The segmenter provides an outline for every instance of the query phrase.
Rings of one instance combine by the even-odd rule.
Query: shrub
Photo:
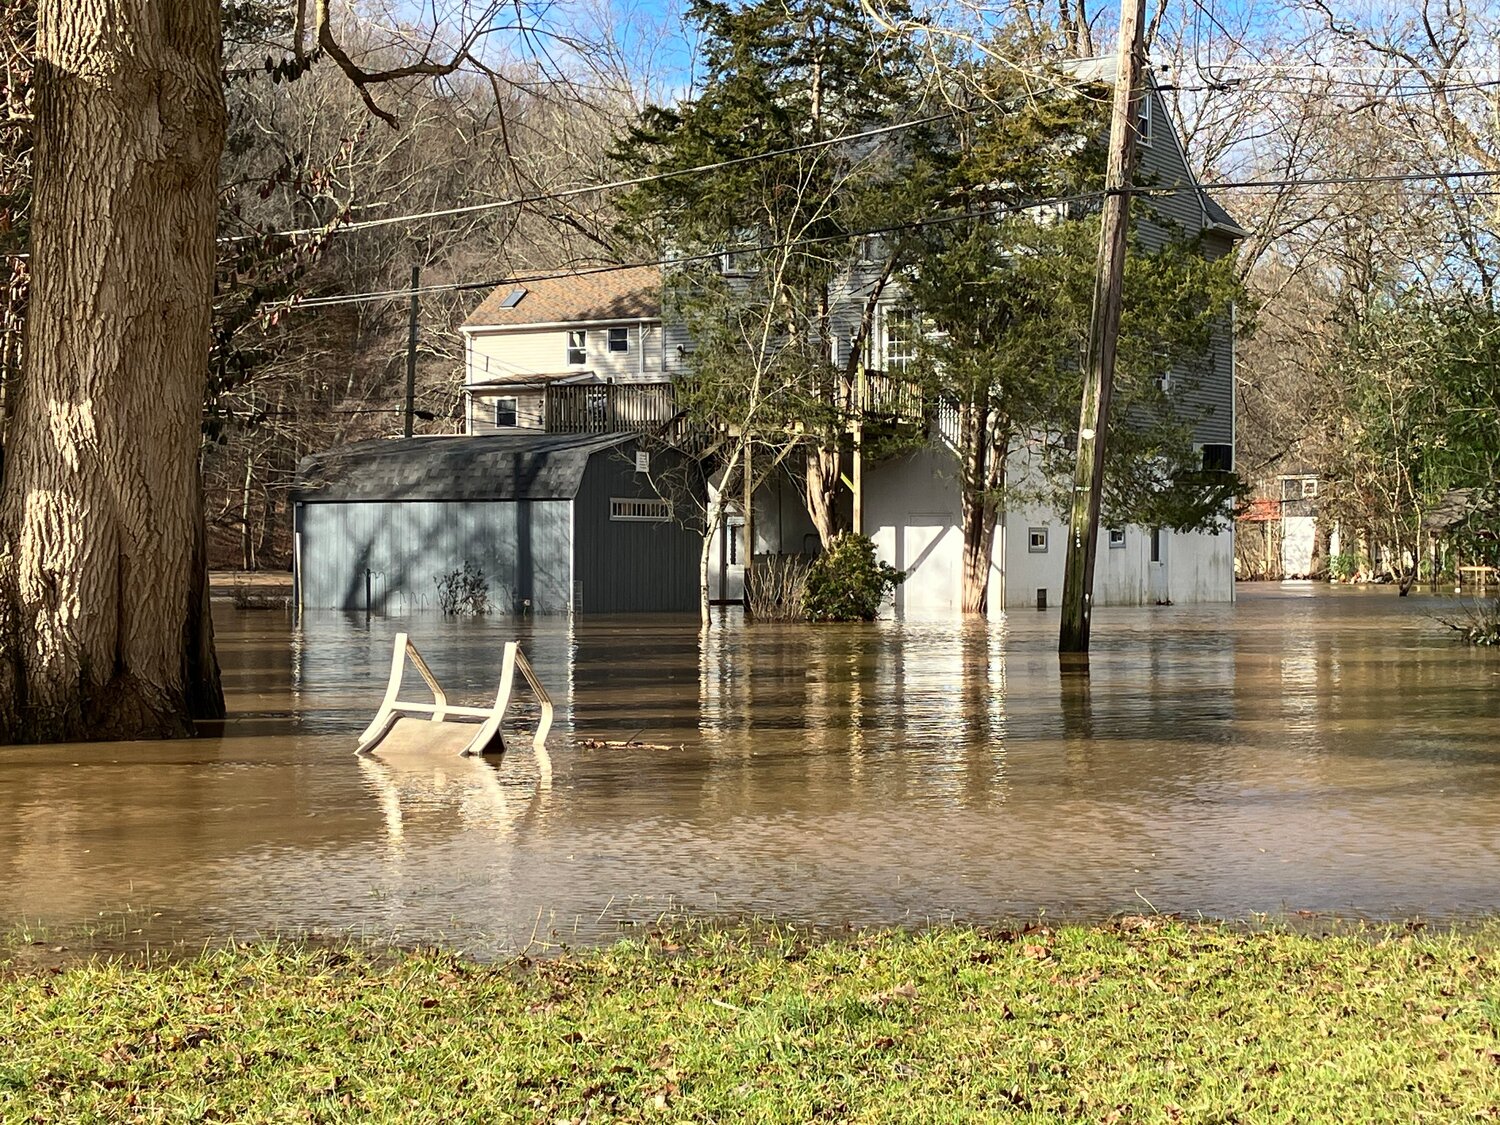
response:
[[[438,590],[438,605],[444,614],[450,616],[478,616],[488,613],[491,608],[488,583],[482,570],[470,561],[466,559],[461,567],[435,579]]]
[[[1481,646],[1492,646],[1500,644],[1500,600],[1493,600],[1485,603],[1462,607],[1466,618],[1457,621],[1444,618],[1437,618],[1441,623],[1458,633],[1465,643]]]
[[[1347,552],[1333,555],[1329,559],[1328,568],[1330,578],[1336,581],[1349,581],[1358,573],[1360,560],[1357,554]]]
[[[845,534],[838,537],[828,549],[814,561],[808,571],[802,603],[803,612],[810,621],[871,621],[876,617],[880,606],[895,587],[907,577],[905,573],[876,559],[873,541],[864,535]]]
[[[803,607],[810,560],[802,555],[783,554],[757,557],[751,570],[748,594],[749,607],[752,618],[769,621],[802,619],[804,612]]]

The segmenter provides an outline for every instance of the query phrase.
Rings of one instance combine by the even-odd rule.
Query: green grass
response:
[[[1143,921],[1139,924],[1003,934],[956,928],[917,934],[882,932],[825,941],[766,927],[701,931],[544,960],[482,966],[448,953],[402,953],[271,944],[146,965],[95,960],[53,970],[0,965],[0,1121],[801,1122],[1458,1122],[1500,1118],[1500,928],[1449,934],[1306,936]]]

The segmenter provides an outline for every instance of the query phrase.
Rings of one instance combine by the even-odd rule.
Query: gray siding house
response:
[[[661,270],[633,266],[507,283],[494,290],[465,322],[467,429],[470,434],[650,434],[656,447],[680,434],[674,380],[685,368],[693,343],[663,304]],[[872,311],[872,331],[858,360],[867,373],[865,417],[929,426],[929,444],[915,453],[863,466],[863,532],[873,538],[883,559],[910,573],[896,595],[903,611],[946,613],[959,608],[962,567],[958,468],[940,411],[911,393],[902,373],[914,357],[915,324],[896,282],[881,283],[879,239],[870,239],[830,294],[834,361],[846,363],[867,307]],[[1108,528],[1096,564],[1096,605],[1224,601],[1233,599],[1233,533],[1177,535],[1163,528]],[[1194,176],[1162,94],[1152,85],[1143,104],[1137,183],[1151,189],[1132,205],[1135,237],[1150,250],[1175,237],[1197,238],[1201,252],[1213,259],[1230,253],[1245,231],[1209,197]],[[1034,605],[1060,594],[1064,548],[1063,519],[1043,507],[1014,505],[1002,514],[991,557],[990,605],[1006,608]],[[1201,361],[1160,375],[1210,470],[1233,468],[1233,325],[1220,325]],[[754,498],[754,553],[802,553],[817,544],[791,478],[775,480]],[[740,598],[744,560],[738,557],[743,516],[736,507],[709,553],[711,593],[727,601]],[[1072,67],[1082,81],[1113,82],[1113,60],[1085,60]],[[1011,463],[1015,482],[1042,471],[1026,450],[1016,450]],[[724,255],[724,275],[736,277],[733,254]],[[1053,221],[1047,208],[1038,208],[1037,222]],[[593,609],[586,588],[581,605]]]
[[[535,432],[368,441],[308,457],[299,465],[294,500],[297,599],[302,608],[407,612],[437,607],[438,580],[469,563],[485,575],[493,608],[502,613],[592,613],[692,611],[697,605],[700,536],[684,525],[653,483],[671,452],[655,451],[645,463],[637,460],[636,440],[627,434],[550,434]]]

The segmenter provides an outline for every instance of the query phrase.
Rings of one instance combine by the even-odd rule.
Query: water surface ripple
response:
[[[1100,611],[1089,678],[1059,675],[1055,615],[1023,612],[990,623],[896,620],[865,628],[719,624],[705,632],[687,618],[449,621],[311,616],[294,632],[278,614],[215,612],[234,717],[222,737],[179,742],[15,748],[0,751],[0,918],[66,925],[127,911],[115,941],[204,940],[271,930],[323,930],[453,944],[491,955],[540,939],[582,942],[611,937],[671,910],[725,916],[751,913],[826,924],[902,924],[1036,915],[1092,918],[1148,908],[1234,918],[1309,910],[1361,917],[1461,919],[1500,907],[1500,654],[1460,646],[1432,618],[1455,609],[1449,600],[1292,585],[1241,589],[1237,605]],[[408,628],[456,699],[493,693],[499,645],[518,632],[559,705],[551,788],[541,788],[529,749],[495,760],[358,761],[350,748],[379,700],[395,631]],[[667,749],[582,749],[583,738],[648,740]]]

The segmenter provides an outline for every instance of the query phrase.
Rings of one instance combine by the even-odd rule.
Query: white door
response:
[[[1148,603],[1159,605],[1169,602],[1168,563],[1168,550],[1169,532],[1161,527],[1150,531],[1148,571]]]

